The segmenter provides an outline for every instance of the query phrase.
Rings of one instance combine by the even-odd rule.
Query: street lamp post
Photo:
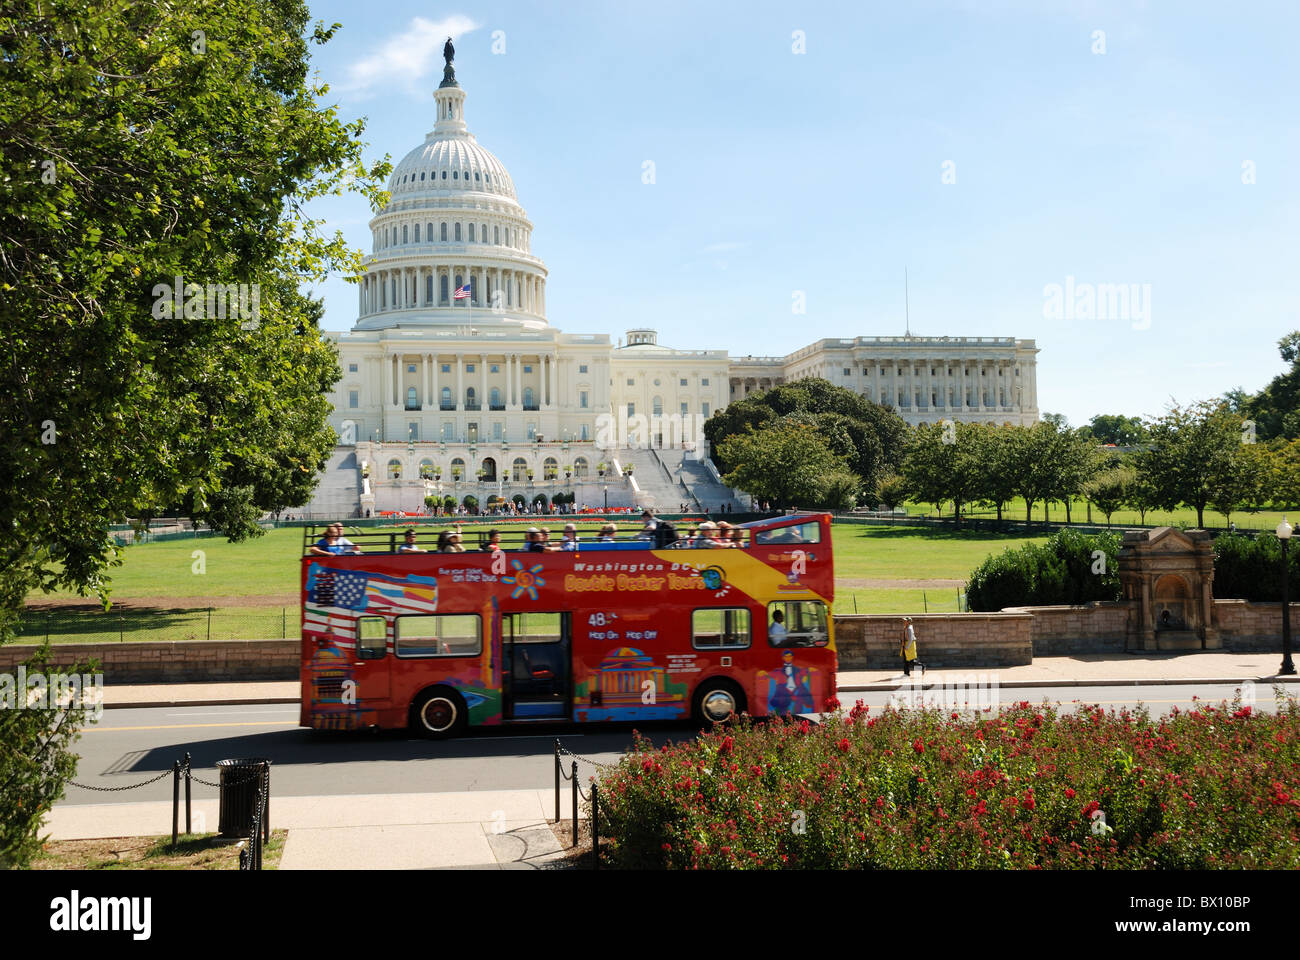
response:
[[[1278,675],[1296,675],[1296,669],[1292,658],[1288,586],[1289,577],[1288,546],[1292,530],[1285,517],[1276,529],[1276,534],[1282,545],[1282,588],[1281,592],[1282,608],[1282,632],[1283,660]]]

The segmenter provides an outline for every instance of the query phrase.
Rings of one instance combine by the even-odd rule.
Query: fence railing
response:
[[[30,642],[47,640],[62,643],[90,643],[127,642],[133,640],[166,641],[199,640],[255,640],[286,639],[298,636],[300,613],[296,605],[260,608],[230,608],[210,607],[159,609],[151,608],[103,609],[49,608],[25,611],[17,629],[17,640]]]
[[[190,753],[186,752],[182,759],[175,760],[170,770],[138,783],[111,787],[86,784],[71,780],[67,781],[69,785],[96,792],[113,793],[139,789],[159,782],[171,774],[172,781],[171,847],[178,846],[182,787],[184,792],[185,836],[193,833],[192,803],[192,783],[196,782],[225,792],[256,777],[257,788],[248,836],[239,846],[239,870],[262,870],[264,846],[270,841],[269,808],[270,784],[270,761],[261,761],[245,770],[245,777],[234,777],[215,782],[202,779],[193,773]]]
[[[558,738],[554,742],[554,819],[557,825],[561,820],[561,784],[565,779],[571,783],[572,848],[579,845],[579,797],[588,803],[592,845],[591,854],[592,868],[598,870],[600,865],[599,852],[600,823],[599,818],[599,784],[593,781],[591,785],[590,794],[583,790],[578,778],[578,761],[581,760],[599,769],[612,769],[611,765],[603,764],[572,753],[565,749]],[[564,773],[561,755],[571,757],[570,772]]]

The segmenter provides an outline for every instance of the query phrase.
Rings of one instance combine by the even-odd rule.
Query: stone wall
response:
[[[1135,604],[1130,601],[1096,602],[1074,606],[1055,606],[1006,608],[1001,612],[1025,614],[1032,618],[1031,636],[1034,656],[1059,656],[1080,653],[1119,653],[1125,650],[1127,634],[1134,628]]]
[[[1236,652],[1281,652],[1281,602],[1269,603],[1230,599],[1215,600],[1215,609],[1224,648]],[[1292,641],[1295,651],[1300,627],[1300,603],[1292,603],[1291,607]]]
[[[1031,629],[1033,618],[1028,612],[920,614],[912,616],[918,649],[918,657],[928,668],[987,667],[1026,665],[1032,662],[1033,648]],[[850,670],[902,668],[899,650],[903,629],[902,615],[836,615],[835,632],[840,670]]]
[[[227,681],[274,681],[299,679],[300,642],[295,638],[286,640],[252,640],[149,642],[130,642],[99,644],[57,644],[51,646],[52,667],[68,667],[83,659],[99,659],[106,685],[132,683]],[[19,664],[30,658],[35,648],[30,644],[0,645],[0,673],[13,673]]]

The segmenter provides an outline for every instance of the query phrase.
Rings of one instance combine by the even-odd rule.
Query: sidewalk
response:
[[[940,674],[983,674],[996,679],[1001,688],[1159,684],[1227,683],[1249,680],[1259,684],[1300,682],[1300,677],[1276,678],[1281,654],[1214,652],[1187,653],[1095,654],[1036,658],[1031,665],[1011,667],[932,669],[932,677],[938,682]],[[103,701],[105,708],[185,706],[300,702],[299,681],[237,683],[195,683],[115,686],[106,684]],[[885,670],[839,671],[838,687],[841,692],[894,691],[904,680],[900,664]]]
[[[563,864],[563,851],[546,819],[554,814],[553,789],[474,792],[272,797],[269,813],[271,828],[290,830],[279,869],[553,869]],[[169,835],[173,808],[170,800],[132,803],[55,805],[44,826],[53,841],[133,836]],[[213,832],[219,822],[217,798],[194,800],[192,825],[196,832]],[[569,792],[561,790],[561,819],[570,819]]]

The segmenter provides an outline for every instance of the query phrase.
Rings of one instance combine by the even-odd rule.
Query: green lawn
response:
[[[1113,526],[1163,525],[1195,527],[1197,519],[1195,509],[1180,508],[1172,511],[1155,510],[1147,511],[1144,522],[1136,510],[1119,510],[1112,514],[1110,521]],[[1253,513],[1244,511],[1231,514],[1231,521],[1241,530],[1273,530],[1283,517],[1284,511],[1263,509]],[[1065,523],[1064,504],[1052,503],[1045,514],[1043,503],[1037,503],[1032,510],[1032,521],[1041,522],[1047,519],[1054,523]],[[1003,520],[1025,521],[1025,507],[1022,499],[1018,498],[1003,509]],[[1204,521],[1207,526],[1218,529],[1227,528],[1229,520],[1219,513],[1207,507],[1204,513]],[[1088,523],[1088,509],[1085,501],[1077,500],[1071,506],[1071,523]],[[936,516],[933,504],[907,503],[906,508],[910,516]],[[996,520],[996,510],[984,507],[968,507],[963,508],[963,515]],[[1104,526],[1107,520],[1101,511],[1093,506],[1091,524]],[[951,518],[952,510],[951,504],[945,504],[942,516]]]

